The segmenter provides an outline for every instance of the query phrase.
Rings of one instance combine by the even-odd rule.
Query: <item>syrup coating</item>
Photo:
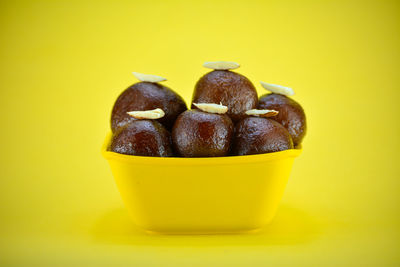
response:
[[[227,113],[234,122],[246,117],[245,111],[256,108],[258,104],[258,98],[256,90],[253,84],[244,76],[235,72],[224,70],[214,70],[204,75],[197,83],[193,94],[192,103],[215,103],[217,104],[222,103],[222,105],[228,106],[228,111]],[[196,108],[193,104],[191,108]]]
[[[180,113],[184,112],[187,108],[185,103],[181,96],[180,96],[168,87],[156,83],[144,82],[140,82],[131,86],[121,93],[121,94],[116,101],[113,108],[111,118],[111,128],[114,133],[119,127],[122,127],[128,123],[135,120],[135,119],[128,115],[127,112],[132,111],[150,110],[158,108],[162,109],[165,113],[164,117],[157,120],[168,129],[171,129],[176,119]]]
[[[256,117],[249,117],[242,120],[236,124],[233,145],[233,155],[247,155],[268,153],[286,150],[293,148],[293,141],[288,131],[280,124],[272,119]]]
[[[109,150],[117,153],[129,155],[159,157],[169,157],[173,156],[172,146],[170,134],[161,124],[153,120],[135,120],[118,129],[114,134],[110,145]]]
[[[172,131],[172,139],[175,152],[184,157],[218,157],[228,155],[231,145],[234,127],[230,118],[224,114],[214,114],[196,110],[188,110],[181,114],[176,121]]]
[[[289,132],[292,137],[294,145],[297,146],[301,143],[306,133],[307,128],[306,121],[306,117],[303,109],[299,103],[288,97],[283,95],[271,93],[261,96],[259,100],[259,109],[273,109],[279,111],[278,115],[272,117],[270,118],[278,122],[284,126]]]

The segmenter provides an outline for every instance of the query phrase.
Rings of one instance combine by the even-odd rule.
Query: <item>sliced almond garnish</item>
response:
[[[294,92],[292,88],[286,87],[279,85],[271,84],[260,81],[261,85],[267,90],[273,93],[279,94],[283,95],[288,96],[294,95]]]
[[[236,69],[240,67],[240,65],[239,64],[235,62],[223,61],[217,61],[213,62],[205,62],[203,65],[203,67],[217,70],[227,70]]]
[[[194,103],[192,104],[201,110],[209,113],[224,114],[227,112],[228,108],[227,106],[222,105],[222,103],[218,104],[210,103]]]
[[[250,116],[265,117],[269,117],[276,116],[279,112],[275,110],[261,109],[250,109],[252,110],[247,110],[245,113]]]
[[[163,81],[166,81],[167,79],[160,76],[148,74],[139,73],[137,72],[133,72],[133,75],[139,80],[143,82],[148,82],[155,83]]]
[[[153,110],[139,111],[133,111],[127,112],[127,114],[137,119],[157,119],[162,118],[165,114],[163,110],[158,108]]]

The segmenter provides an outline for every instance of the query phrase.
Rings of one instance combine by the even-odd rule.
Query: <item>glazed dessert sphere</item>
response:
[[[268,153],[281,151],[293,148],[293,141],[288,131],[280,124],[272,119],[256,117],[248,117],[237,123],[235,127],[235,134],[233,144],[233,155],[247,155]]]
[[[197,83],[193,94],[192,103],[194,103],[221,103],[229,108],[227,114],[233,121],[237,121],[246,116],[245,111],[256,108],[258,103],[258,98],[256,90],[253,84],[244,76],[235,72],[224,70],[214,70],[204,75]],[[191,108],[195,108],[193,104]]]
[[[118,128],[123,126],[130,122],[136,120],[126,113],[133,110],[149,110],[159,108],[165,112],[165,116],[157,120],[168,129],[171,129],[178,115],[187,109],[186,105],[182,97],[169,88],[158,83],[144,82],[139,82],[129,87],[119,96],[114,105],[111,117],[111,128],[114,133]]]
[[[181,114],[175,122],[172,132],[172,139],[175,152],[184,157],[217,157],[229,155],[228,154],[230,150],[234,127],[230,118],[225,114],[217,114],[209,113],[198,110],[188,110]]]
[[[288,97],[283,95],[271,93],[261,96],[259,100],[259,109],[271,109],[279,111],[278,115],[270,118],[276,121],[283,125],[289,132],[292,137],[294,145],[297,146],[301,143],[306,133],[307,126],[306,125],[306,117],[303,109],[299,103]]]
[[[170,134],[161,124],[154,120],[134,120],[119,128],[113,135],[109,150],[117,153],[129,155],[158,157],[169,157],[173,156],[172,146]]]

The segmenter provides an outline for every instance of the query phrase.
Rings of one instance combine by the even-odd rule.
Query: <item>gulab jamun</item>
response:
[[[245,117],[245,111],[252,109],[257,108],[258,100],[256,89],[249,79],[242,75],[231,70],[240,66],[236,63],[232,62],[206,62],[203,66],[214,69],[214,70],[206,74],[196,83],[192,99],[192,103],[221,103],[228,107],[227,115],[235,122]],[[192,108],[196,108],[193,104],[192,104]]]
[[[227,110],[226,106],[215,104],[199,104],[193,103],[198,109],[188,110],[184,112],[179,116],[174,125],[172,131],[172,139],[175,152],[184,157],[219,157],[229,155],[233,134],[234,125],[228,115],[224,114]]]
[[[134,120],[134,118],[130,117],[126,112],[133,110],[149,110],[157,108],[163,109],[166,115],[157,121],[162,124],[169,130],[171,129],[178,115],[188,109],[182,97],[171,89],[156,82],[164,79],[158,76],[134,73],[135,75],[141,82],[134,84],[121,93],[114,105],[111,116],[111,128],[113,132],[119,128]]]
[[[279,123],[269,118],[263,117],[247,117],[238,122],[235,127],[235,132],[233,142],[232,154],[240,156],[244,155],[261,154],[281,151],[293,148],[293,141],[288,131]]]
[[[298,146],[302,141],[306,133],[306,129],[307,129],[305,112],[299,103],[292,99],[287,96],[290,95],[294,95],[293,91],[288,91],[290,88],[262,83],[263,87],[272,92],[273,93],[262,95],[259,100],[259,109],[271,109],[279,111],[278,115],[271,118],[276,121],[283,125],[289,132],[293,140],[294,146]]]
[[[109,149],[111,151],[122,154],[140,156],[163,157],[172,157],[173,155],[172,145],[170,133],[166,130],[162,124],[154,120],[162,117],[164,112],[160,109],[154,110],[129,112],[135,119],[118,128],[113,135]]]

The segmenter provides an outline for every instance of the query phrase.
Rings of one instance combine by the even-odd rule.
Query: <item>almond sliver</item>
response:
[[[148,82],[155,83],[163,81],[166,81],[167,79],[163,77],[155,75],[139,73],[137,72],[133,72],[133,75],[139,80],[143,82]]]
[[[271,84],[260,81],[262,82],[260,82],[262,86],[263,87],[267,90],[273,93],[278,94],[284,95],[286,96],[290,96],[294,95],[294,92],[292,88],[286,87],[279,85]]]
[[[235,62],[223,61],[216,61],[214,62],[205,62],[203,65],[203,67],[212,69],[217,70],[227,70],[236,69],[240,67],[240,65],[239,64]]]
[[[158,108],[153,110],[139,111],[133,111],[127,112],[127,114],[137,119],[157,119],[162,118],[165,114],[163,110]]]
[[[263,117],[269,117],[276,116],[279,112],[275,110],[260,109],[250,109],[252,110],[247,110],[245,113],[250,116]]]
[[[192,104],[201,110],[210,113],[220,114],[224,114],[227,112],[228,108],[228,107],[221,104],[207,103],[194,103]]]

